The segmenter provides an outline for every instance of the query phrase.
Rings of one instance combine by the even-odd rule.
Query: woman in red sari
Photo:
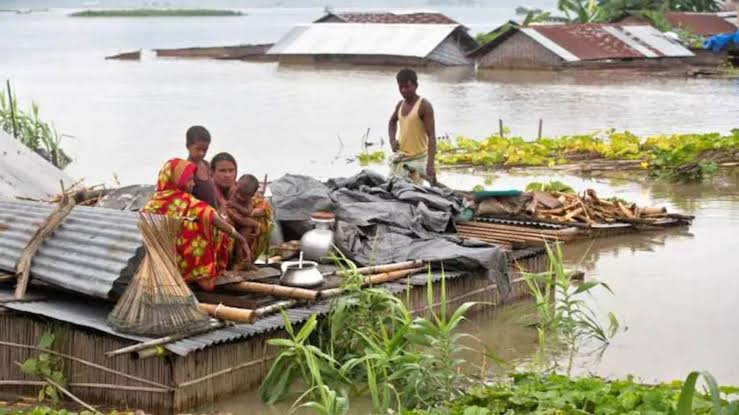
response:
[[[194,183],[196,165],[188,161],[180,159],[170,159],[161,169],[155,193],[143,211],[171,216],[183,219],[181,231],[177,241],[177,258],[182,277],[188,282],[197,282],[202,289],[211,292],[214,288],[214,281],[227,267],[235,238],[246,256],[250,258],[250,250],[247,242],[235,229],[219,216],[215,209],[206,203],[195,198],[191,193]]]

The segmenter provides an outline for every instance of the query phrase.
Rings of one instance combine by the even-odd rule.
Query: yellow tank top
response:
[[[418,156],[427,153],[428,140],[424,124],[419,115],[419,110],[422,99],[420,96],[417,101],[413,106],[408,114],[404,116],[402,112],[403,105],[398,105],[399,134],[399,152],[403,155],[409,157]]]

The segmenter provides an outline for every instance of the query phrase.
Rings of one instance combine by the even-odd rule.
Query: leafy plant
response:
[[[565,346],[570,351],[567,373],[570,372],[574,356],[582,343],[592,339],[607,344],[619,329],[619,322],[613,313],[608,314],[609,321],[607,327],[601,323],[593,310],[581,297],[596,288],[601,287],[612,293],[608,284],[594,280],[577,283],[573,280],[572,274],[565,270],[561,247],[558,243],[554,248],[547,243],[546,250],[549,261],[549,271],[542,273],[521,272],[534,299],[540,347],[540,363],[545,363],[547,354],[561,346]]]
[[[381,150],[369,153],[365,152],[361,153],[357,156],[357,160],[359,160],[361,166],[366,166],[370,164],[375,164],[383,162],[385,160],[386,156],[385,152]]]
[[[529,11],[525,16],[523,21],[522,21],[521,25],[525,27],[535,23],[540,23],[547,22],[550,17],[550,12],[545,12]]]
[[[260,399],[267,404],[273,404],[287,395],[296,380],[301,379],[310,390],[325,393],[322,389],[325,374],[339,377],[336,361],[330,356],[322,351],[318,347],[308,344],[308,338],[315,329],[317,324],[315,313],[308,319],[300,330],[296,333],[290,321],[286,312],[282,310],[282,316],[289,339],[278,338],[268,340],[268,344],[282,349],[273,364],[260,387]]]
[[[316,316],[312,316],[297,334],[283,313],[289,339],[272,339],[268,343],[282,349],[259,390],[263,402],[271,404],[286,396],[291,386],[301,380],[306,390],[294,404],[293,408],[310,408],[322,414],[345,413],[350,395],[368,395],[375,410],[383,413],[401,411],[403,407],[432,406],[457,396],[473,381],[462,369],[461,352],[468,349],[461,342],[471,336],[457,332],[465,313],[475,304],[466,303],[452,313],[446,302],[446,278],[442,270],[439,310],[434,310],[434,291],[430,276],[427,283],[428,318],[418,317],[414,318],[403,301],[384,288],[362,286],[364,277],[358,274],[355,264],[340,255],[334,259],[347,276],[343,284],[344,295],[334,300],[323,331],[327,336],[315,336],[317,341],[328,337],[328,344],[312,345],[310,339],[317,328]]]
[[[427,278],[427,301],[430,315],[429,319],[419,317],[413,320],[407,337],[417,350],[410,352],[397,373],[390,377],[391,381],[399,382],[403,392],[404,402],[407,407],[415,407],[422,406],[431,407],[460,395],[464,389],[471,385],[471,378],[461,371],[464,361],[459,356],[463,351],[470,350],[461,343],[465,338],[480,341],[467,333],[456,333],[459,326],[465,319],[464,315],[478,303],[468,302],[463,304],[450,315],[447,304],[445,278],[442,272],[438,311],[434,311],[434,292],[431,278]]]
[[[58,356],[45,352],[41,352],[38,356],[26,359],[21,366],[21,371],[26,374],[33,375],[45,380],[50,379],[58,385],[64,386],[66,382],[63,371],[63,362]],[[52,384],[47,382],[38,392],[38,397],[39,403],[49,398],[55,404],[59,402],[60,398],[60,391]],[[46,331],[39,340],[38,347],[44,349],[49,349],[52,345],[55,339],[53,334]]]
[[[61,169],[65,168],[71,161],[69,157],[61,148],[62,135],[59,134],[52,124],[47,123],[40,118],[40,110],[38,104],[32,103],[30,112],[20,111],[15,96],[10,99],[0,90],[0,128],[10,135],[17,135],[17,139],[27,147],[36,152]]]
[[[559,10],[565,13],[567,20],[573,23],[593,23],[602,21],[605,17],[604,9],[601,7],[597,0],[558,0],[557,6]]]
[[[580,160],[605,159],[617,160],[621,159],[641,161],[642,168],[647,169],[652,177],[679,180],[701,179],[710,176],[718,163],[736,161],[736,155],[739,151],[739,132],[732,130],[731,134],[723,135],[717,133],[695,134],[654,135],[647,137],[639,137],[631,133],[610,131],[598,133],[537,139],[529,142],[519,137],[500,137],[497,133],[479,141],[460,136],[454,142],[438,149],[437,160],[440,164],[454,165],[469,164],[488,167],[525,166],[551,166],[567,163],[576,163]]]
[[[435,414],[455,415],[550,414],[627,414],[726,415],[739,413],[739,401],[730,402],[720,397],[720,389],[709,373],[699,372],[707,380],[708,393],[697,393],[694,387],[699,374],[693,371],[683,383],[679,381],[654,385],[637,384],[632,377],[611,381],[592,376],[573,379],[562,375],[529,373],[514,374],[509,382],[500,382],[468,391],[464,396],[443,407],[428,411],[417,410],[406,414],[422,415]]]

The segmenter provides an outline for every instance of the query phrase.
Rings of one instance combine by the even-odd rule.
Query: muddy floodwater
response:
[[[353,174],[357,168],[345,161],[359,153],[363,136],[369,130],[369,140],[387,149],[387,120],[400,97],[393,77],[398,68],[315,67],[212,60],[156,59],[150,49],[275,42],[295,24],[309,22],[323,15],[323,7],[309,8],[245,9],[247,16],[230,18],[152,18],[140,19],[67,17],[68,9],[22,15],[0,13],[3,36],[0,40],[0,80],[11,79],[22,108],[28,108],[32,99],[40,105],[42,118],[53,121],[60,133],[67,134],[62,147],[76,159],[68,172],[91,183],[110,181],[114,173],[123,184],[152,182],[164,159],[184,154],[184,132],[191,124],[204,124],[212,133],[211,155],[224,150],[234,154],[245,171],[274,178],[288,172],[327,177]],[[676,132],[726,132],[735,127],[739,108],[739,85],[737,81],[636,76],[620,73],[479,72],[467,67],[424,70],[420,75],[419,93],[434,103],[438,135],[484,137],[497,130],[500,118],[513,134],[530,138],[535,136],[542,118],[544,135],[576,134],[611,128],[642,134]],[[436,7],[469,27],[472,33],[487,31],[514,16],[515,1],[503,7],[490,2],[491,7]],[[142,61],[104,60],[105,56],[144,48]],[[550,2],[540,1],[525,3],[546,8]]]
[[[115,174],[122,184],[152,183],[161,164],[172,156],[185,156],[184,131],[191,124],[205,124],[214,136],[210,155],[227,150],[238,158],[240,171],[275,178],[289,172],[325,178],[355,174],[360,168],[346,160],[358,154],[365,132],[374,148],[388,150],[386,127],[393,106],[399,99],[393,77],[397,68],[317,67],[207,60],[156,59],[149,49],[274,42],[295,24],[309,22],[321,16],[323,7],[246,9],[245,17],[176,19],[71,19],[64,8],[26,15],[0,13],[0,80],[10,79],[23,109],[33,100],[40,105],[42,118],[51,121],[65,137],[62,146],[75,160],[68,173],[91,184],[110,181]],[[739,182],[736,170],[704,184],[675,185],[634,178],[628,180],[592,179],[564,176],[525,176],[505,174],[440,173],[440,180],[453,187],[468,189],[480,183],[491,189],[523,188],[529,181],[558,179],[579,190],[591,187],[604,196],[616,196],[644,205],[664,205],[670,210],[697,216],[692,228],[579,242],[565,247],[568,265],[609,284],[615,295],[597,290],[589,300],[598,313],[614,312],[627,330],[619,334],[599,359],[581,355],[575,370],[609,376],[633,375],[646,382],[673,380],[697,369],[711,371],[721,384],[739,384],[739,259]],[[496,130],[500,118],[515,136],[534,137],[542,118],[545,135],[575,134],[610,128],[644,134],[678,132],[726,132],[739,126],[739,83],[735,80],[713,80],[629,75],[620,73],[475,72],[470,67],[420,71],[420,91],[435,106],[438,134],[483,137]],[[473,318],[464,328],[510,362],[526,362],[535,350],[536,332],[520,324],[526,305]],[[487,31],[511,18],[516,4],[506,6],[437,8],[470,27],[473,33]],[[289,407],[263,408],[255,391],[202,408],[201,412],[285,413]],[[142,62],[105,61],[104,56],[144,48]],[[353,403],[353,413],[367,413],[366,403]],[[547,8],[555,2],[531,1],[532,5]],[[385,173],[386,166],[371,167]]]

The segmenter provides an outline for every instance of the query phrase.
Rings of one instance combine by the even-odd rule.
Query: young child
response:
[[[261,195],[257,194],[259,187],[259,180],[254,175],[243,175],[238,180],[234,190],[230,194],[224,210],[227,217],[241,235],[246,239],[251,250],[251,258],[256,259],[269,248],[269,241],[271,230],[271,208]],[[251,264],[245,262],[238,254],[233,262],[235,271],[249,268]]]
[[[213,177],[209,164],[205,159],[211,140],[211,136],[207,129],[201,126],[191,126],[186,133],[186,147],[189,153],[188,160],[197,165],[195,177],[195,185],[192,193],[197,199],[207,203],[218,210],[218,205],[217,194]]]

